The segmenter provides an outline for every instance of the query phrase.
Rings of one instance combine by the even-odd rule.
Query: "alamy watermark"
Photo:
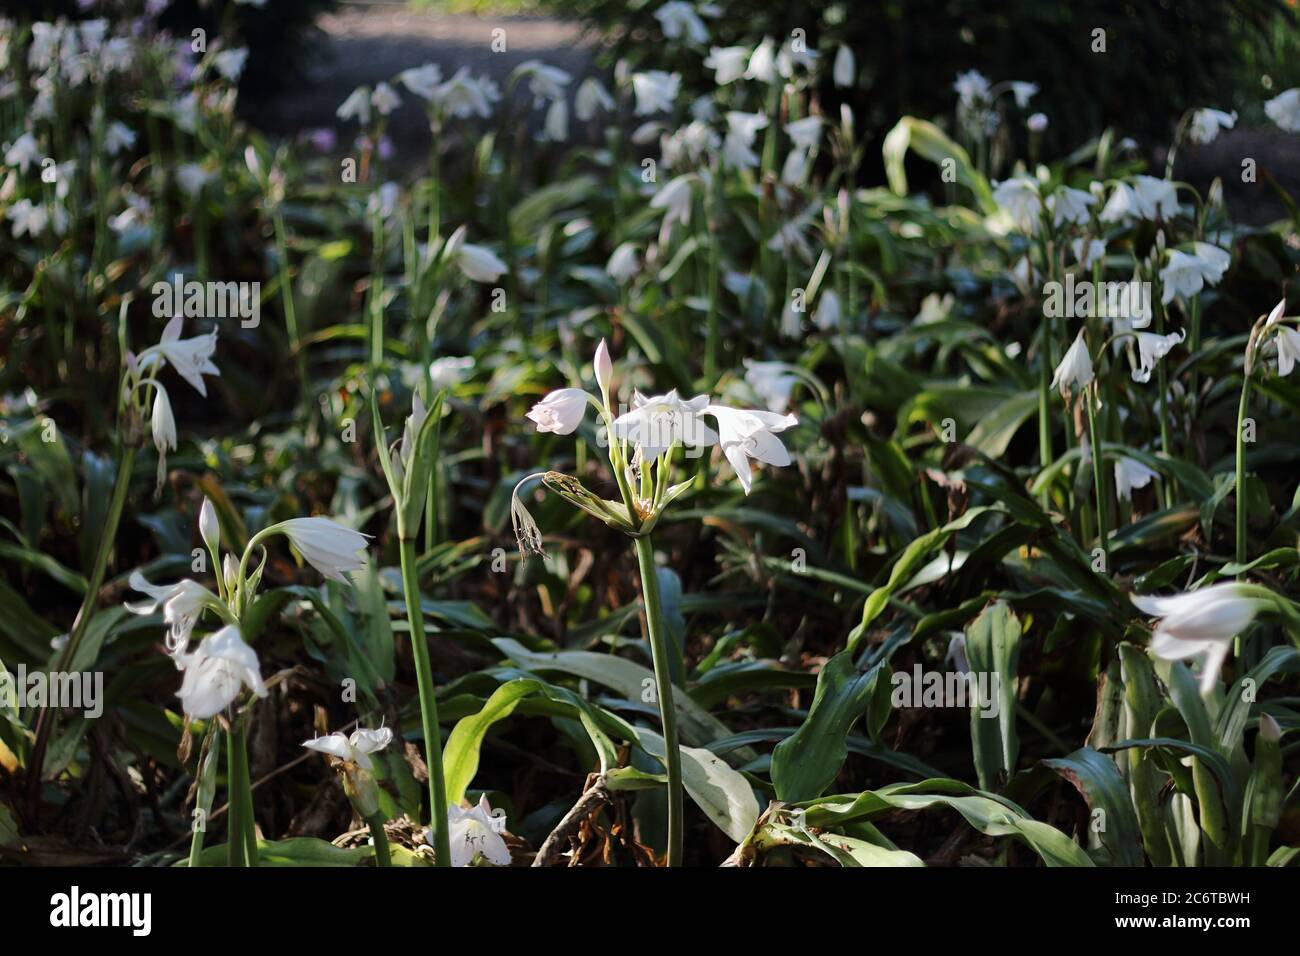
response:
[[[1150,282],[1141,280],[1094,282],[1086,279],[1076,280],[1073,273],[1067,273],[1064,282],[1050,281],[1043,285],[1043,311],[1045,316],[1052,318],[1130,318],[1152,315],[1152,291]]]
[[[25,665],[19,664],[13,673],[0,666],[0,705],[13,709],[50,707],[80,710],[87,719],[96,719],[103,714],[103,671],[73,672],[37,670],[29,673]]]
[[[195,280],[186,281],[181,273],[175,273],[171,282],[160,280],[152,286],[151,291],[154,296],[153,315],[159,318],[169,318],[177,316],[205,318],[239,318],[243,328],[256,328],[260,323],[261,285],[259,281],[245,282],[202,282]]]
[[[934,708],[945,707],[978,709],[980,717],[995,718],[1000,715],[1000,675],[995,672],[927,671],[917,662],[911,672],[897,671],[891,676],[891,705],[896,708],[907,707],[919,707]]]

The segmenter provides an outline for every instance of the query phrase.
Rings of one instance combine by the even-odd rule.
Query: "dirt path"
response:
[[[335,110],[356,86],[388,80],[402,70],[432,62],[439,65],[445,78],[464,65],[476,74],[486,73],[502,84],[518,63],[536,58],[581,77],[590,68],[594,49],[578,24],[533,17],[481,17],[414,10],[399,2],[343,2],[336,13],[322,17],[316,25],[326,34],[305,77],[264,102],[241,104],[251,122],[260,128],[276,135],[337,124]],[[389,133],[401,153],[410,147],[423,152],[430,138],[421,111],[405,104],[390,119]],[[492,52],[493,30],[504,29],[506,50]]]

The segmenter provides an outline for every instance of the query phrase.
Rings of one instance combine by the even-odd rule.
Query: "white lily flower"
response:
[[[395,90],[387,82],[379,82],[371,95],[371,104],[380,116],[386,116],[392,113],[400,106],[401,100]]]
[[[455,250],[456,260],[463,274],[472,281],[484,283],[495,283],[508,268],[505,262],[484,246],[461,242]]]
[[[1053,225],[1058,228],[1065,224],[1083,225],[1089,221],[1088,208],[1096,201],[1090,192],[1062,186],[1055,191],[1046,201],[1046,205],[1053,218]]]
[[[1104,258],[1106,250],[1105,242],[1100,239],[1089,239],[1077,238],[1071,241],[1071,250],[1082,268],[1088,271],[1096,263]]]
[[[1041,112],[1036,112],[1028,117],[1026,121],[1026,128],[1032,133],[1042,133],[1049,127],[1049,119],[1047,115]]]
[[[12,224],[11,231],[14,238],[18,238],[24,234],[34,237],[41,235],[49,225],[49,215],[44,206],[25,198],[13,204],[6,212],[6,217]]]
[[[1104,223],[1119,223],[1126,224],[1141,217],[1141,206],[1136,191],[1128,183],[1118,182],[1098,217]]]
[[[704,66],[715,71],[715,83],[721,87],[745,77],[749,58],[749,51],[740,45],[730,47],[713,47],[703,62]]]
[[[356,88],[336,110],[336,117],[343,121],[355,118],[361,126],[366,126],[370,123],[371,109],[370,89],[364,85]]]
[[[702,46],[708,42],[709,34],[704,22],[698,15],[693,5],[682,0],[670,0],[655,11],[654,16],[659,22],[665,38],[672,40],[684,38],[689,45]]]
[[[827,289],[819,295],[817,308],[813,317],[813,324],[823,331],[827,331],[838,328],[841,322],[842,311],[838,296],[832,289]]]
[[[159,458],[157,470],[157,488],[160,489],[165,479],[167,451],[177,449],[177,429],[168,394],[165,388],[155,382],[155,394],[150,416],[151,433]]]
[[[634,115],[645,116],[663,112],[670,112],[680,90],[681,82],[680,74],[656,70],[634,73],[631,79],[636,102]]]
[[[475,359],[471,356],[445,356],[433,361],[430,366],[430,378],[435,392],[458,385],[465,380],[475,367]]]
[[[1162,301],[1166,304],[1171,303],[1176,295],[1181,295],[1185,299],[1200,293],[1204,287],[1217,285],[1230,265],[1231,255],[1226,251],[1208,243],[1197,242],[1193,244],[1194,252],[1189,254],[1178,250],[1170,250],[1168,263],[1160,271],[1162,286]]]
[[[550,142],[565,142],[568,138],[568,109],[567,102],[563,99],[555,99],[551,104],[546,113],[544,124],[544,138]]]
[[[244,642],[237,626],[228,625],[204,638],[195,652],[178,654],[176,660],[184,675],[179,693],[185,714],[191,719],[206,719],[214,716],[233,702],[245,685],[258,697],[266,697],[269,693],[262,679],[256,653]]]
[[[1135,332],[1139,355],[1138,367],[1133,370],[1132,377],[1135,382],[1144,383],[1148,382],[1157,362],[1171,351],[1174,346],[1184,341],[1186,332],[1180,331],[1163,335],[1155,333]]]
[[[796,149],[811,150],[819,144],[823,126],[823,119],[819,116],[813,115],[786,125],[785,130]]]
[[[500,96],[495,83],[486,77],[478,78],[471,77],[467,67],[461,67],[450,79],[437,88],[434,95],[434,102],[444,111],[462,120],[475,115],[485,119],[491,115],[491,103],[498,101]]]
[[[109,124],[105,132],[104,143],[104,149],[111,156],[115,156],[123,150],[132,148],[136,141],[136,133],[127,126],[119,121],[115,121]]]
[[[1037,231],[1043,206],[1037,181],[1026,176],[1016,176],[998,184],[993,193],[993,200],[1008,216],[1017,230],[1027,235],[1033,235]]]
[[[1209,144],[1216,139],[1221,129],[1229,130],[1233,128],[1237,119],[1236,111],[1229,113],[1223,111],[1207,108],[1203,108],[1195,111],[1191,119],[1188,132],[1189,139],[1194,143],[1201,145]]]
[[[512,75],[519,77],[527,77],[529,84],[529,89],[534,98],[535,104],[539,105],[544,101],[559,99],[565,97],[568,85],[572,78],[568,72],[535,59],[524,62],[517,67]]]
[[[1093,367],[1081,328],[1073,343],[1067,351],[1055,371],[1050,387],[1059,389],[1062,397],[1068,400],[1071,388],[1075,386],[1083,390],[1094,380]]]
[[[665,224],[671,224],[676,221],[685,225],[689,223],[693,201],[693,184],[697,178],[692,174],[685,174],[668,181],[652,198],[649,204],[651,208],[665,210]]]
[[[4,161],[7,166],[16,167],[25,174],[32,163],[39,163],[43,157],[33,133],[25,132],[16,139],[5,152]]]
[[[577,119],[583,122],[590,122],[599,111],[607,113],[613,110],[615,106],[614,100],[602,84],[593,77],[589,77],[580,84],[575,95],[574,113]]]
[[[237,83],[242,75],[249,52],[247,48],[240,48],[223,50],[214,55],[213,62],[218,73],[226,80],[232,83]]]
[[[846,88],[852,86],[856,75],[856,65],[854,55],[851,49],[845,45],[840,45],[837,50],[832,73],[834,85],[840,88]]]
[[[279,529],[286,535],[303,558],[327,578],[343,584],[350,584],[344,573],[365,568],[364,555],[368,536],[323,516],[315,516],[288,520],[279,524]]]
[[[132,589],[148,596],[153,600],[123,604],[128,612],[139,615],[150,615],[162,608],[164,621],[169,627],[166,644],[168,650],[173,656],[184,652],[187,648],[192,632],[205,608],[220,608],[221,604],[218,598],[207,589],[193,580],[185,579],[170,585],[152,585],[140,571],[136,570],[129,576],[129,584]]]
[[[764,83],[772,83],[777,77],[775,44],[771,38],[765,38],[753,51],[750,55],[744,77]]]
[[[1287,132],[1300,132],[1300,86],[1285,91],[1265,103],[1265,113],[1278,127]]]
[[[1134,181],[1134,190],[1141,217],[1150,220],[1169,220],[1176,216],[1179,209],[1175,184],[1167,180],[1154,178],[1148,175],[1138,175]]]
[[[991,91],[991,83],[983,74],[976,70],[970,70],[959,74],[953,84],[953,88],[962,104],[967,105],[988,99]]]
[[[718,424],[719,442],[725,456],[734,469],[746,496],[750,493],[752,485],[751,459],[778,466],[790,465],[790,455],[776,434],[796,425],[798,421],[794,415],[781,415],[770,412],[731,408],[726,406],[708,405],[703,413],[713,415]]]
[[[1132,603],[1145,614],[1157,618],[1150,648],[1161,659],[1176,661],[1203,657],[1201,691],[1204,695],[1213,689],[1223,662],[1229,652],[1233,638],[1246,629],[1265,603],[1244,593],[1239,582],[1228,582],[1168,597],[1131,596]]]
[[[1114,473],[1118,500],[1131,501],[1133,490],[1146,487],[1153,478],[1157,477],[1157,472],[1149,468],[1135,459],[1125,456],[1119,456],[1114,463]]]
[[[477,805],[468,809],[458,806],[448,806],[449,841],[452,867],[467,867],[479,856],[496,866],[508,866],[511,860],[510,852],[498,829],[499,825],[487,798],[484,794]]]
[[[1039,86],[1035,83],[1027,81],[1013,81],[1011,85],[1013,96],[1018,109],[1023,110],[1027,108],[1032,97],[1039,92]]]
[[[1300,332],[1288,326],[1278,325],[1276,331],[1276,344],[1279,375],[1288,376],[1300,358]]]
[[[578,388],[563,388],[551,392],[532,407],[525,417],[536,423],[538,432],[568,435],[575,431],[581,424],[584,419],[589,396],[585,390]]]
[[[674,389],[667,394],[648,398],[634,391],[632,409],[614,420],[611,430],[615,438],[628,440],[638,447],[642,460],[647,461],[657,457],[679,442],[692,447],[706,447],[717,443],[719,435],[702,422],[701,416],[707,409],[709,401],[707,394],[687,400],[682,400]]]
[[[606,271],[616,282],[623,284],[630,280],[640,269],[636,245],[631,242],[624,242],[615,249],[606,265]]]
[[[790,366],[781,362],[767,362],[744,359],[745,379],[756,395],[766,403],[769,411],[776,413],[784,413],[789,404],[793,389],[799,380],[797,375],[790,373]]]
[[[176,315],[169,320],[157,345],[145,349],[139,356],[140,368],[146,368],[155,362],[164,359],[172,365],[180,376],[206,399],[206,386],[203,375],[220,375],[220,371],[211,360],[216,348],[217,330],[215,326],[210,332],[182,339],[180,333],[183,326],[183,316]]]
[[[373,770],[373,763],[369,755],[387,747],[393,738],[393,731],[385,726],[375,729],[360,728],[352,733],[350,737],[341,732],[335,732],[324,737],[317,737],[302,744],[304,748],[332,756],[368,771]]]
[[[723,147],[723,159],[725,164],[733,168],[755,168],[759,162],[758,156],[752,149],[757,133],[767,127],[769,121],[767,116],[761,113],[748,113],[737,111],[729,111],[726,116],[728,128]]]
[[[442,80],[442,71],[436,64],[427,63],[419,67],[410,68],[402,71],[397,75],[397,79],[409,92],[417,97],[426,101],[432,101]]]

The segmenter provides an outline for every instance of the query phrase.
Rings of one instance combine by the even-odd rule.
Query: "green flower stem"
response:
[[[370,363],[372,368],[379,368],[383,362],[383,352],[384,320],[382,304],[383,281],[382,277],[383,257],[383,230],[382,211],[376,207],[372,220],[372,246],[369,307],[370,327]]]
[[[279,280],[283,309],[291,346],[294,353],[299,380],[305,386],[307,381],[304,355],[302,351],[291,282],[286,230],[280,206],[277,202],[272,216],[278,263]]]
[[[121,453],[110,502],[92,569],[83,600],[55,669],[61,671],[69,669],[96,609],[107,566],[124,507],[134,463],[138,449],[133,445],[128,445]],[[27,782],[29,811],[35,815],[39,798],[41,773],[48,742],[57,718],[57,711],[46,707],[39,714],[35,730],[36,738],[28,768]]]
[[[227,822],[227,835],[228,865],[232,867],[242,867],[247,865],[246,846],[243,830],[243,810],[242,803],[236,795],[239,788],[240,775],[236,739],[237,732],[233,728],[227,731],[227,799],[228,803]]]
[[[680,866],[683,846],[683,819],[684,807],[680,752],[673,689],[670,678],[668,641],[663,619],[654,553],[650,535],[635,538],[636,552],[640,570],[647,626],[653,659],[657,696],[662,723],[668,781],[668,841],[667,862],[669,867]]]
[[[1245,458],[1244,423],[1248,409],[1250,385],[1250,358],[1248,353],[1243,374],[1243,380],[1237,420],[1235,444],[1235,483],[1234,487],[1235,509],[1235,560],[1238,565],[1245,565],[1247,558],[1246,526],[1247,522],[1246,495],[1244,486],[1245,470]],[[1241,636],[1234,636],[1234,656],[1240,668],[1243,651],[1243,644]],[[1236,576],[1241,581],[1245,576],[1243,571]]]
[[[374,844],[376,862],[378,866],[387,867],[392,866],[391,853],[384,827],[385,821],[382,813],[376,813],[367,820]]]
[[[1045,322],[1040,347],[1040,371],[1038,385],[1038,432],[1040,468],[1045,471],[1052,463],[1052,449],[1050,425],[1050,369],[1051,365],[1048,328]],[[1050,498],[1050,486],[1046,483],[1042,492],[1042,506],[1047,509]]]
[[[718,307],[721,251],[720,244],[718,215],[721,206],[720,197],[721,192],[719,170],[715,170],[704,200],[709,247],[708,278],[709,301],[706,327],[707,333],[704,369],[706,386],[711,388],[716,375],[719,331],[719,312]]]
[[[1095,507],[1098,537],[1105,561],[1106,572],[1110,570],[1109,563],[1107,501],[1102,471],[1102,442],[1098,432],[1092,398],[1085,390],[1083,397],[1088,417],[1095,496]]]
[[[436,862],[439,867],[449,867],[451,863],[448,823],[448,811],[437,706],[427,645],[425,637],[417,577],[417,562],[414,538],[403,537],[400,542],[400,561],[413,653],[415,661],[423,731],[429,775],[429,788],[432,820],[431,825],[434,834]]]

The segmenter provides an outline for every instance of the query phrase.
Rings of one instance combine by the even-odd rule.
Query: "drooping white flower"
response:
[[[739,45],[731,47],[713,47],[703,62],[704,66],[715,71],[715,83],[721,87],[745,77],[749,59],[748,49]]]
[[[1017,230],[1031,236],[1037,231],[1043,206],[1037,181],[1027,176],[1015,176],[998,184],[993,193],[993,200],[1008,216]]]
[[[1099,217],[1103,223],[1121,223],[1126,224],[1141,217],[1141,208],[1136,191],[1127,183],[1119,182],[1115,186]]]
[[[400,106],[401,100],[395,90],[387,82],[379,82],[371,95],[371,104],[379,115],[386,116],[392,113]]]
[[[113,157],[123,150],[132,148],[136,141],[136,133],[127,126],[119,121],[115,121],[109,124],[105,132],[104,143],[104,150]]]
[[[1203,108],[1195,111],[1192,116],[1188,131],[1189,139],[1194,143],[1201,145],[1209,144],[1216,139],[1221,129],[1231,130],[1234,126],[1238,115],[1235,111],[1230,113],[1208,108]]]
[[[790,465],[791,460],[788,452],[776,434],[798,424],[795,415],[781,415],[764,411],[732,408],[727,406],[708,405],[704,413],[713,416],[718,424],[719,442],[725,456],[734,469],[746,496],[750,493],[752,485],[751,459],[778,466]]]
[[[138,358],[141,369],[145,369],[161,359],[170,363],[181,377],[206,398],[206,386],[203,375],[220,375],[220,371],[211,360],[216,349],[217,331],[215,325],[210,332],[182,339],[180,333],[183,326],[183,316],[172,316],[165,327],[158,344],[144,350]]]
[[[1105,257],[1106,247],[1105,242],[1100,239],[1089,239],[1077,238],[1071,241],[1071,250],[1082,268],[1088,271],[1096,263],[1101,261]]]
[[[1039,92],[1039,88],[1038,84],[1027,81],[1013,81],[1011,84],[1012,93],[1018,109],[1023,110],[1027,108],[1032,97]]]
[[[221,606],[218,598],[206,588],[191,579],[184,579],[172,585],[152,585],[139,570],[131,572],[129,583],[132,589],[149,596],[152,600],[125,604],[125,608],[135,615],[149,615],[155,613],[158,608],[162,608],[164,621],[169,627],[166,643],[169,653],[174,655],[183,652],[187,649],[191,634],[205,608],[217,608]]]
[[[565,142],[568,138],[568,109],[567,102],[563,99],[557,99],[552,102],[547,111],[544,123],[544,129],[545,139],[550,142]]]
[[[1276,329],[1276,344],[1279,375],[1288,376],[1300,359],[1300,332],[1288,326],[1278,325]]]
[[[588,402],[588,392],[579,388],[563,388],[550,392],[528,412],[526,417],[537,424],[537,431],[566,435],[570,434],[580,426],[584,418]]]
[[[832,289],[827,289],[819,295],[817,308],[813,317],[813,323],[823,331],[827,331],[838,328],[841,322],[841,305],[837,294]]]
[[[638,392],[634,393],[631,410],[613,420],[611,431],[616,438],[629,441],[639,448],[642,460],[649,461],[680,442],[690,447],[706,447],[717,443],[718,435],[701,420],[709,405],[708,395],[703,395],[687,400],[681,399],[673,389],[667,394],[647,398]]]
[[[1132,377],[1135,382],[1144,383],[1148,382],[1157,362],[1171,351],[1174,346],[1185,340],[1185,332],[1180,331],[1164,335],[1155,333],[1135,332],[1139,355],[1138,367],[1133,370]]]
[[[513,76],[527,79],[530,91],[534,98],[535,104],[539,105],[543,102],[564,98],[572,76],[566,71],[534,59],[520,64],[514,71]]]
[[[304,748],[333,756],[368,771],[373,770],[373,763],[369,755],[387,747],[393,738],[393,731],[385,726],[375,729],[360,728],[348,736],[341,732],[335,732],[324,737],[317,737],[302,744]]]
[[[353,90],[336,111],[337,118],[344,121],[355,118],[361,126],[367,126],[370,121],[371,100],[369,87],[362,85]]]
[[[755,361],[747,359],[743,361],[745,368],[745,379],[757,396],[765,402],[770,412],[783,414],[788,406],[794,386],[799,380],[786,363],[778,362]]]
[[[49,214],[43,205],[34,203],[29,199],[24,198],[13,204],[6,212],[6,217],[12,224],[11,231],[14,238],[18,238],[25,234],[34,237],[41,235],[49,225]]]
[[[327,578],[345,584],[349,583],[344,573],[364,568],[367,536],[325,517],[315,516],[288,520],[279,524],[279,529],[286,535],[303,558]]]
[[[1204,287],[1217,285],[1230,265],[1231,255],[1223,249],[1204,242],[1195,242],[1192,254],[1175,249],[1169,251],[1169,260],[1160,272],[1162,287],[1162,301],[1166,304],[1171,303],[1177,294],[1186,299],[1200,293]]]
[[[508,866],[511,859],[510,851],[499,831],[500,824],[484,793],[477,805],[468,809],[460,806],[448,806],[449,841],[452,867],[467,867],[479,856],[495,866]]]
[[[575,95],[574,113],[577,119],[583,122],[590,122],[598,112],[610,112],[615,106],[614,100],[602,84],[593,77],[587,77],[579,86]]]
[[[1285,91],[1265,103],[1265,113],[1278,127],[1288,132],[1300,132],[1300,86]]]
[[[977,70],[971,70],[958,74],[954,82],[953,87],[963,105],[969,105],[988,99],[991,89],[991,85],[988,79]]]
[[[249,52],[247,48],[237,48],[222,50],[214,56],[213,63],[217,71],[223,78],[232,83],[237,83],[242,75]]]
[[[1081,329],[1073,343],[1067,351],[1055,371],[1050,387],[1058,389],[1063,398],[1069,399],[1070,389],[1076,386],[1081,390],[1087,387],[1093,380],[1094,375],[1090,355]]]
[[[194,653],[182,652],[176,656],[177,665],[185,672],[179,692],[185,714],[194,719],[207,719],[217,714],[235,700],[245,685],[258,697],[267,697],[269,692],[262,680],[257,654],[244,641],[237,625],[229,625],[204,638]]]
[[[632,84],[636,102],[635,111],[636,116],[646,116],[661,112],[670,112],[680,89],[681,81],[680,74],[656,70],[633,73]]]
[[[461,241],[456,249],[456,260],[463,274],[472,281],[484,283],[495,283],[508,269],[507,264],[486,247]]]
[[[689,223],[693,201],[693,184],[698,177],[691,174],[685,174],[668,181],[649,202],[651,208],[665,210],[665,223],[680,222],[684,225]]]
[[[1049,127],[1049,119],[1045,113],[1037,112],[1028,117],[1026,121],[1026,128],[1033,133],[1042,133]]]
[[[198,197],[207,184],[215,180],[215,174],[200,163],[190,162],[181,164],[176,169],[176,180],[182,191],[188,196],[192,198]]]
[[[39,163],[43,157],[33,133],[25,132],[16,139],[5,152],[4,161],[7,166],[18,168],[24,174],[32,163]]]
[[[729,111],[726,116],[728,129],[724,142],[723,151],[724,163],[733,168],[755,168],[760,161],[752,148],[757,133],[768,126],[768,117],[760,113],[748,113],[737,111]]]
[[[159,456],[158,473],[158,482],[160,487],[165,475],[165,464],[167,451],[177,449],[177,429],[168,394],[165,388],[155,383],[154,397],[150,417],[150,425],[152,437]]]
[[[433,100],[438,107],[447,113],[460,119],[465,119],[475,115],[485,119],[491,115],[491,103],[496,102],[500,95],[495,83],[486,77],[478,78],[471,77],[467,67],[461,67],[451,78],[437,88]]]
[[[670,0],[655,11],[654,16],[659,22],[664,35],[667,39],[675,40],[684,38],[689,45],[702,46],[708,42],[709,36],[707,28],[693,5],[682,0]]]
[[[1147,486],[1153,478],[1157,477],[1157,473],[1140,462],[1127,456],[1121,456],[1116,459],[1114,466],[1114,474],[1118,499],[1124,501],[1131,501],[1133,489],[1139,489]]]
[[[1266,606],[1265,602],[1246,594],[1238,582],[1228,582],[1168,597],[1131,595],[1132,602],[1143,613],[1157,618],[1150,647],[1153,653],[1165,660],[1184,660],[1190,658],[1202,658],[1201,693],[1205,694],[1214,688],[1221,666],[1229,651],[1233,637],[1245,630],[1259,611]]]
[[[785,130],[795,148],[805,150],[813,149],[819,144],[823,126],[823,122],[820,116],[812,115],[786,125]]]
[[[840,45],[837,50],[832,72],[833,82],[836,87],[843,88],[852,86],[856,75],[856,62],[852,51],[847,45]]]
[[[1049,196],[1046,203],[1048,211],[1052,213],[1053,225],[1058,228],[1065,224],[1086,224],[1089,219],[1089,207],[1096,201],[1090,192],[1062,186]]]
[[[611,255],[606,265],[606,272],[617,282],[621,284],[630,280],[640,269],[636,245],[631,242],[624,242],[617,247]]]
[[[744,76],[748,79],[757,80],[764,83],[771,83],[777,78],[776,61],[776,51],[774,43],[771,38],[765,38],[751,53]]]
[[[1138,209],[1142,218],[1150,220],[1170,220],[1178,214],[1177,190],[1174,182],[1145,175],[1140,175],[1135,178],[1133,187],[1136,195]]]
[[[442,71],[436,64],[426,63],[419,67],[409,68],[398,73],[397,79],[409,92],[417,97],[426,101],[431,101],[434,97],[439,85],[442,81]]]

